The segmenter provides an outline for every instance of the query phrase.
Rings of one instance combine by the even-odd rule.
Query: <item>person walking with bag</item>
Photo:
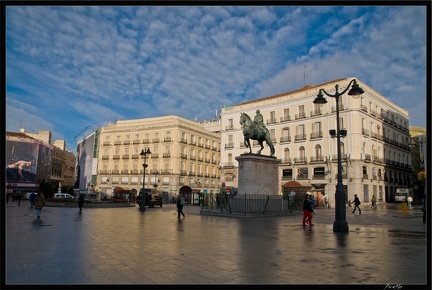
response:
[[[39,191],[35,199],[34,205],[36,210],[37,218],[38,219],[40,219],[41,212],[43,208],[46,204],[45,199],[42,193],[40,192]]]
[[[177,204],[178,219],[180,219],[180,215],[183,215],[181,216],[185,217],[185,215],[182,210],[183,210],[183,207],[185,203],[185,199],[183,195],[184,194],[180,194],[177,199],[177,201],[176,206]]]
[[[361,214],[361,210],[359,206],[361,203],[357,195],[358,194],[354,194],[355,199],[353,200],[355,201],[351,202],[351,204],[354,203],[355,205],[354,209],[352,213],[356,213],[355,212],[357,208],[359,210],[359,214]]]

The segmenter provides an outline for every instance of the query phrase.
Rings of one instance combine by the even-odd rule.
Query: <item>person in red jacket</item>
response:
[[[310,226],[314,226],[314,224],[312,222],[312,214],[314,210],[313,209],[310,200],[309,202],[310,196],[309,192],[308,194],[307,192],[304,199],[302,210],[303,210],[303,227],[306,227],[306,225],[308,222]]]

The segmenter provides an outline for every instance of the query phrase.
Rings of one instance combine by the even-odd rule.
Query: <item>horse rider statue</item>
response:
[[[261,114],[259,109],[257,110],[256,111],[256,115],[254,118],[254,122],[256,125],[256,135],[260,140],[265,134],[264,130],[265,126],[263,121],[263,117],[262,114]]]

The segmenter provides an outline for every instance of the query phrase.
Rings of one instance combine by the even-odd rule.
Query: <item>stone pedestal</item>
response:
[[[251,194],[258,194],[275,195],[279,194],[278,170],[281,160],[271,156],[266,156],[248,153],[235,157],[239,164],[238,171],[238,194],[242,194],[246,193]]]

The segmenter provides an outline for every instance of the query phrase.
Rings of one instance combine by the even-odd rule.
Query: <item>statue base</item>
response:
[[[272,156],[266,156],[248,153],[235,157],[239,164],[238,171],[238,193],[242,194],[246,193],[251,194],[258,194],[275,195],[279,194],[280,189],[279,188],[278,175],[279,165],[282,161]]]

